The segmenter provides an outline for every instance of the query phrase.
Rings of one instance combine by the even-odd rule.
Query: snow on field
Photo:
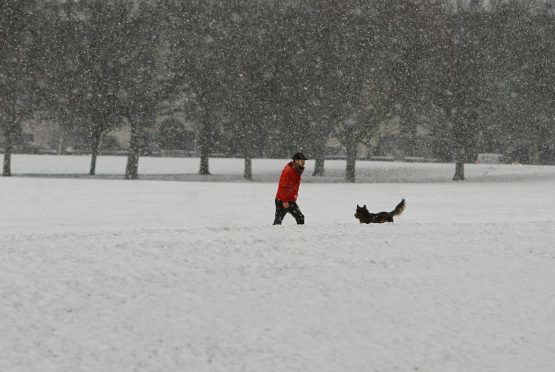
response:
[[[362,182],[451,182],[454,172],[454,164],[411,163],[397,162],[357,161],[357,181]],[[60,175],[85,176],[89,170],[90,156],[29,155],[17,154],[12,157],[12,173],[32,175]],[[468,182],[484,182],[537,179],[555,179],[555,168],[551,166],[518,166],[507,164],[465,164],[465,174]],[[139,164],[139,174],[146,179],[198,180],[207,181],[206,177],[198,176],[199,158],[181,158],[141,157]],[[242,181],[243,167],[243,159],[213,158],[209,161],[212,176],[209,181]],[[312,177],[314,161],[308,160],[307,169],[303,177],[303,182],[344,182],[345,161],[337,160],[329,160],[325,161],[326,177]],[[255,181],[274,182],[283,167],[285,160],[277,159],[253,159],[253,172]],[[121,176],[124,172],[127,158],[122,156],[99,156],[97,163],[97,174],[103,176]]]
[[[414,169],[400,163],[367,164],[368,170],[403,174],[404,182],[344,184],[311,182],[302,184],[299,202],[308,224],[298,227],[289,215],[282,226],[272,226],[275,182],[184,182],[22,177],[0,178],[0,371],[443,371],[552,371],[555,364],[555,211],[553,167],[528,167],[492,166],[490,173],[498,182],[485,182],[483,169],[477,166],[474,181],[460,183],[432,182],[446,165],[416,165],[426,182],[405,179]],[[404,196],[409,206],[393,225],[359,225],[353,216],[356,204],[366,204],[371,211],[390,210]],[[32,167],[44,160],[47,173],[87,173],[76,169],[73,158],[57,165],[42,157],[28,157],[28,167],[14,160],[14,173],[40,173]],[[181,167],[195,173],[197,164],[173,158],[167,164],[152,158],[152,168],[143,173],[171,174]],[[213,161],[213,170],[241,175],[242,161]],[[254,161],[260,173],[276,177],[284,161]],[[121,159],[101,158],[106,174],[119,172]]]

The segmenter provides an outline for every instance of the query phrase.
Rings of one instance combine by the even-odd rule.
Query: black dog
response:
[[[362,207],[357,205],[356,213],[354,214],[355,218],[359,219],[360,223],[375,223],[394,222],[393,217],[402,213],[406,206],[405,199],[401,199],[403,200],[397,205],[393,211],[389,212],[380,212],[375,214],[368,211],[366,205]]]

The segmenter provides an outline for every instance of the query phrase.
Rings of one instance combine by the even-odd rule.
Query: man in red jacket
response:
[[[282,222],[286,214],[289,213],[293,216],[298,224],[304,224],[304,216],[301,212],[296,202],[298,196],[298,192],[301,180],[301,176],[304,170],[306,157],[303,153],[299,152],[293,156],[292,161],[285,166],[281,174],[275,200],[276,211],[275,214],[274,225],[280,225]]]

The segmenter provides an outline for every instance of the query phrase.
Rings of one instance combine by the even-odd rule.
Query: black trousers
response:
[[[275,199],[275,207],[276,205],[275,217],[273,225],[281,225],[282,222],[286,214],[289,213],[293,216],[298,224],[304,224],[304,216],[295,202],[289,202],[289,208],[285,209],[283,206],[283,202]]]

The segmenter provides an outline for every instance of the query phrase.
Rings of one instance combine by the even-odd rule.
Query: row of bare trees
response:
[[[82,0],[78,1],[0,0],[0,125],[3,136],[4,158],[3,175],[10,175],[12,146],[24,120],[48,121],[60,128],[60,146],[64,146],[64,134],[78,129],[87,133],[91,156],[90,175],[94,174],[102,136],[117,126],[128,125],[131,135],[125,177],[138,178],[138,164],[147,128],[154,126],[158,118],[180,112],[188,121],[196,123],[200,152],[200,174],[209,174],[209,155],[219,148],[231,146],[245,158],[244,178],[251,179],[253,156],[287,156],[300,148],[316,160],[315,175],[324,175],[327,139],[333,135],[347,149],[346,180],[354,183],[358,144],[363,143],[372,148],[380,134],[393,127],[400,128],[398,150],[408,157],[430,152],[435,158],[458,163],[455,179],[464,179],[464,162],[474,159],[477,152],[501,152],[515,156],[515,160],[555,163],[554,95],[555,77],[555,24],[552,8],[538,3],[513,0],[490,2],[486,8],[479,1],[461,2],[386,0],[360,1],[310,0],[294,5],[254,0],[214,1],[144,0]],[[427,148],[417,139],[427,132]]]

